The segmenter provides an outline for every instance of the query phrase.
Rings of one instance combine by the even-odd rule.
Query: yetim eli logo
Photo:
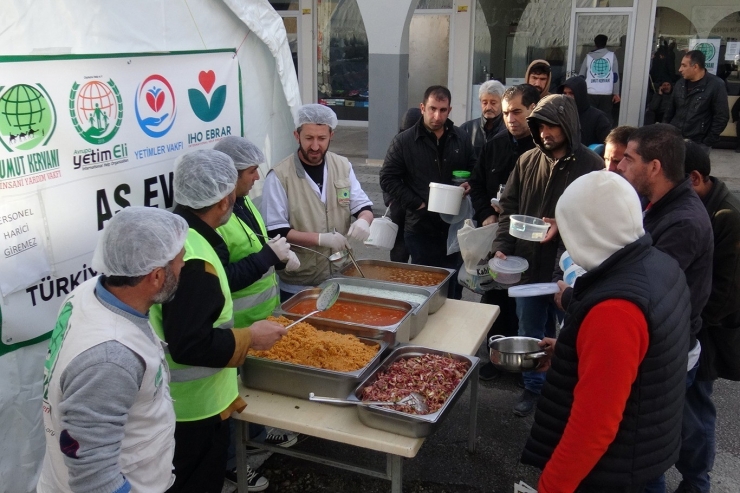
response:
[[[205,92],[205,94],[195,87],[188,90],[189,101],[195,115],[201,120],[205,122],[210,122],[216,119],[220,114],[223,109],[226,100],[227,90],[226,85],[222,85],[216,88],[208,101],[207,96],[212,90],[216,80],[216,75],[212,70],[200,72],[198,78],[199,83]]]
[[[72,122],[79,135],[90,144],[99,145],[109,142],[116,134],[120,127],[123,116],[123,104],[121,95],[114,81],[110,79],[107,83],[99,80],[92,80],[81,85],[75,82],[71,89],[69,99],[69,110]]]
[[[159,74],[149,75],[138,87],[134,101],[136,119],[143,132],[150,137],[159,138],[167,134],[174,124],[177,112],[174,92],[168,80]]]
[[[19,84],[8,87],[0,86],[0,141],[5,149],[10,152],[30,150],[40,145],[45,146],[49,141],[55,129],[56,123],[56,114],[54,104],[42,84]]]
[[[595,58],[591,64],[590,71],[593,77],[597,79],[607,79],[610,75],[611,69],[611,65],[608,59],[604,58]]]

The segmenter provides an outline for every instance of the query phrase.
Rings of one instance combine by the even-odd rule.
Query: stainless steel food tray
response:
[[[406,312],[402,319],[395,324],[386,326],[377,326],[369,325],[360,321],[356,322],[337,321],[348,326],[356,325],[363,327],[370,327],[392,333],[392,335],[377,338],[385,340],[392,344],[396,342],[408,342],[410,338],[411,324],[411,315],[414,313],[415,305],[402,301],[380,298],[348,293],[344,293],[340,291],[339,300],[351,301],[364,304],[404,310]],[[319,295],[321,288],[311,288],[299,292],[283,303],[272,313],[287,316],[288,314],[297,315],[291,312],[291,308],[302,301],[309,299],[315,300]],[[335,320],[323,317],[318,313],[308,319],[314,321],[333,321]]]
[[[414,415],[405,413],[383,406],[357,406],[360,421],[367,426],[414,438],[425,437],[435,432],[460,396],[465,389],[472,371],[480,360],[474,356],[456,354],[416,345],[407,345],[403,344],[393,349],[380,365],[371,372],[357,387],[348,398],[355,400],[361,400],[362,390],[376,381],[378,372],[386,370],[394,362],[399,359],[432,354],[449,357],[455,360],[469,362],[469,368],[459,384],[441,408],[436,412],[426,415]]]
[[[309,393],[313,392],[317,395],[341,398],[345,398],[354,390],[358,383],[368,376],[381,362],[388,346],[388,342],[369,339],[360,337],[360,341],[368,345],[379,345],[379,350],[373,358],[364,368],[351,372],[341,372],[251,356],[247,357],[241,369],[241,379],[246,387],[282,394],[304,399],[308,399]],[[314,321],[310,323],[320,330],[333,330],[319,321]]]
[[[457,282],[451,279],[455,273],[455,270],[445,268],[419,265],[387,261],[367,259],[358,259],[357,262],[361,268],[366,265],[370,266],[374,265],[399,268],[407,270],[432,272],[439,273],[443,273],[447,276],[442,282],[432,286],[420,286],[416,285],[383,280],[379,281],[408,286],[420,287],[432,291],[432,296],[429,302],[429,314],[435,313],[446,301],[449,282]],[[355,267],[350,263],[339,271],[338,276],[356,279],[359,276],[349,276],[345,273]],[[368,271],[363,271],[366,275]]]
[[[408,301],[411,305],[415,306],[414,310],[411,316],[410,339],[416,337],[426,324],[428,319],[430,301],[433,295],[431,290],[422,287],[375,280],[363,278],[347,277],[336,277],[328,279],[318,287],[322,288],[331,282],[335,282],[339,284],[341,289],[345,286],[352,286],[377,289],[388,291],[390,296],[394,293],[408,293],[423,296],[427,299],[419,303]],[[398,341],[401,342],[409,342],[407,341]]]

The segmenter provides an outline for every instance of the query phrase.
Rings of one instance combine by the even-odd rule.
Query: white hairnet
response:
[[[149,274],[156,268],[163,267],[175,258],[183,247],[188,231],[189,226],[183,218],[165,210],[149,207],[134,206],[125,208],[112,218],[100,236],[93,256],[92,267],[99,272],[111,276],[137,277]]]
[[[307,104],[300,107],[297,111],[297,115],[295,121],[296,130],[304,124],[310,123],[314,124],[327,125],[333,130],[337,127],[337,118],[335,112],[327,106],[319,104]]]
[[[232,192],[235,188],[238,175],[232,159],[222,152],[214,150],[196,150],[180,156],[175,162],[174,181],[174,198],[177,203],[194,209],[200,209],[213,205]]]
[[[505,91],[504,85],[500,82],[496,80],[488,80],[482,84],[479,89],[479,99],[488,94],[495,95],[502,97]]]
[[[214,150],[220,151],[231,157],[237,170],[242,170],[267,162],[263,153],[255,144],[245,138],[236,136],[227,136],[221,140],[214,146]]]

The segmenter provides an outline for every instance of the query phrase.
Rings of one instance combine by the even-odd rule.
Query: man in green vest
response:
[[[167,358],[171,375],[171,389],[176,417],[174,465],[176,480],[168,492],[220,492],[223,485],[229,439],[228,417],[235,411],[242,411],[247,406],[238,393],[236,368],[241,366],[250,347],[260,350],[268,349],[287,332],[283,327],[275,322],[257,321],[247,327],[235,327],[232,299],[227,277],[216,250],[224,241],[215,229],[229,221],[235,199],[237,172],[231,158],[216,150],[197,150],[181,156],[175,163],[174,181],[175,213],[187,221],[189,228],[185,246],[185,264],[181,272],[178,292],[172,300],[150,309],[150,320],[159,337],[167,342]],[[256,474],[249,474],[250,491],[261,491],[267,488],[267,480]]]
[[[362,188],[353,171],[351,163],[345,158],[328,150],[337,122],[337,117],[331,108],[318,104],[306,104],[297,109],[294,135],[299,145],[298,150],[276,165],[268,174],[265,180],[260,211],[265,220],[268,232],[272,236],[279,234],[292,243],[313,249],[321,253],[324,258],[304,249],[296,253],[302,265],[294,271],[279,271],[281,298],[286,299],[301,290],[321,283],[339,270],[344,265],[336,266],[325,260],[331,253],[350,249],[349,238],[362,242],[368,238],[370,225],[373,219],[372,203]],[[351,224],[352,215],[357,219]]]
[[[259,177],[259,165],[266,162],[264,154],[256,145],[243,137],[227,136],[216,144],[215,149],[231,157],[237,170],[236,197],[232,214],[228,222],[216,229],[224,241],[223,248],[216,248],[225,270],[232,294],[235,325],[242,328],[269,317],[280,302],[276,269],[292,271],[300,267],[300,263],[284,237],[269,240],[262,217],[248,195]],[[297,442],[297,436],[276,431],[265,432],[265,426],[249,423],[249,432],[252,439],[276,446],[289,447]],[[227,479],[234,480],[236,468],[230,468],[227,473]],[[262,451],[255,447],[247,447],[248,453]]]

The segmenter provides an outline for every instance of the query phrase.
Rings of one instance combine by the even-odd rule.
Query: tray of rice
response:
[[[388,346],[388,342],[370,339],[347,333],[339,333],[328,327],[321,320],[310,320],[310,324],[306,321],[297,324],[268,351],[256,351],[251,349],[241,369],[241,378],[246,387],[307,399],[310,392],[325,396],[344,398],[380,363],[383,354]],[[294,320],[284,317],[270,317],[268,318],[286,326]]]

